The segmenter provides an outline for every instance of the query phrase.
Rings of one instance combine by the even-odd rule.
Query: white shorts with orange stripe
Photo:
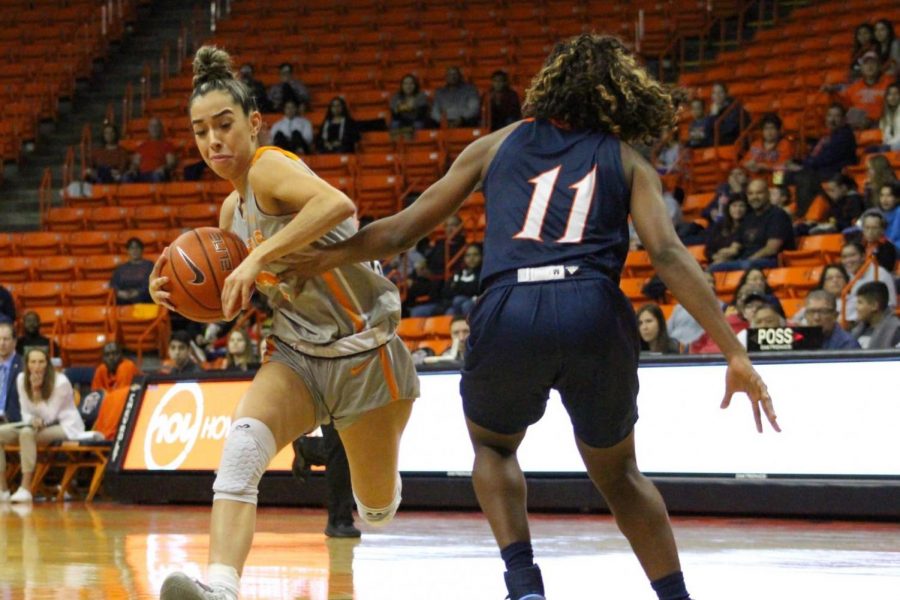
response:
[[[297,351],[291,345],[273,336],[267,339],[266,361],[278,361],[290,367],[306,384],[315,402],[317,425],[333,422],[336,429],[341,430],[352,424],[364,413],[397,400],[413,400],[419,396],[419,382],[411,355],[399,337],[395,337],[386,344],[375,349],[345,357],[331,358],[316,357]]]

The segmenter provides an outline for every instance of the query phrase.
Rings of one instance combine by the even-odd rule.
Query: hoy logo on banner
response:
[[[144,453],[147,469],[173,470],[178,468],[190,453],[198,439],[204,414],[203,394],[200,385],[196,383],[176,384],[165,394],[156,407],[151,417],[144,443]]]

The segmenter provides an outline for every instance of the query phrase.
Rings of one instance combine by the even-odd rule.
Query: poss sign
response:
[[[217,468],[224,443],[230,428],[234,411],[249,386],[251,381],[199,382],[168,383],[149,386],[141,404],[134,430],[123,464],[124,470],[196,470],[211,471]],[[270,466],[270,470],[289,470],[293,456],[288,446],[277,455]]]

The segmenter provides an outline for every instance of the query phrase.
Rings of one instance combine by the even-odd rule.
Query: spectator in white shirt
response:
[[[274,123],[270,131],[270,144],[297,154],[311,154],[313,140],[313,127],[310,121],[304,117],[306,107],[305,103],[296,104],[293,100],[289,100],[284,103],[284,117],[278,121]]]

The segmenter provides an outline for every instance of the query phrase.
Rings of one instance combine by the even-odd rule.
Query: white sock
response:
[[[224,592],[230,600],[237,600],[239,596],[240,584],[240,578],[235,568],[224,564],[210,564],[208,567],[208,585],[218,591]]]

